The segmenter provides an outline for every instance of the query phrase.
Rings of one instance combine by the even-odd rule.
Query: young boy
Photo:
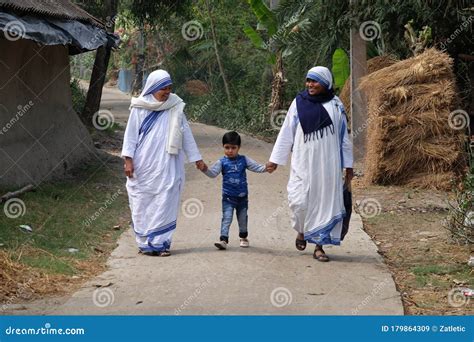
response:
[[[209,177],[213,178],[222,172],[223,178],[223,187],[222,191],[223,195],[222,202],[222,219],[220,237],[220,241],[215,243],[216,247],[221,250],[225,250],[228,244],[229,230],[235,209],[239,227],[240,247],[249,247],[247,226],[248,218],[247,212],[248,208],[248,189],[246,175],[246,169],[255,172],[262,173],[266,171],[266,166],[258,163],[247,157],[238,154],[241,144],[241,137],[237,132],[233,131],[225,133],[222,140],[225,156],[212,165],[209,169],[206,166],[203,172]]]

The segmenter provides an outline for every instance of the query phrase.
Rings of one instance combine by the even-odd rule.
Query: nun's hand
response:
[[[345,178],[345,182],[348,187],[351,182],[353,178],[354,174],[353,172],[353,168],[346,168]]]
[[[133,162],[132,158],[126,157],[125,158],[125,162],[124,167],[125,175],[130,178],[133,178],[133,174],[134,170]]]

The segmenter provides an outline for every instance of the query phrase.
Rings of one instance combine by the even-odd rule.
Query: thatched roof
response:
[[[16,13],[27,14],[52,18],[75,20],[87,22],[99,27],[103,28],[106,26],[102,22],[68,0],[53,0],[55,1],[47,0],[0,0],[0,9],[11,11]]]

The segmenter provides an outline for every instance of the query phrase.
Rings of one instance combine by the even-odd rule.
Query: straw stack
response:
[[[372,58],[367,61],[367,70],[368,74],[374,72],[391,65],[397,62],[396,56],[390,55],[382,55],[384,56],[379,56]],[[350,102],[351,82],[349,77],[346,81],[340,93],[339,97],[343,103],[346,110],[349,128],[351,128],[351,111]]]
[[[368,111],[367,152],[365,170],[368,183],[385,184],[404,184],[429,188],[447,189],[457,174],[466,165],[463,151],[464,137],[462,132],[452,129],[449,124],[449,114],[456,108],[457,96],[451,58],[446,54],[434,49],[429,49],[418,56],[398,62],[364,77],[361,82],[361,88],[364,92],[368,101]]]

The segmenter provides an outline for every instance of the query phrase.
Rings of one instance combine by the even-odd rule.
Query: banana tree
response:
[[[269,115],[282,107],[282,97],[285,81],[283,59],[292,53],[288,46],[288,39],[290,35],[297,34],[299,27],[304,25],[305,21],[300,21],[300,16],[305,9],[302,9],[286,21],[279,22],[275,13],[267,7],[263,0],[247,0],[250,7],[258,20],[258,25],[256,30],[248,24],[244,27],[243,31],[252,42],[256,48],[260,49],[267,52],[269,64],[272,66],[272,92],[269,107]]]

